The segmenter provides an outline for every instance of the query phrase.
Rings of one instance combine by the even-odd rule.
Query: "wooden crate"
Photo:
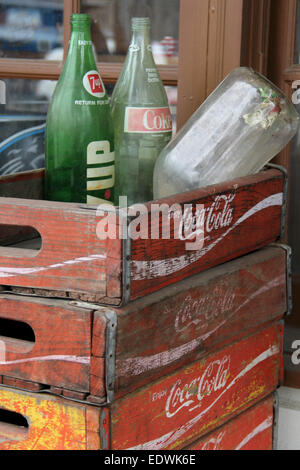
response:
[[[282,245],[269,246],[186,279],[120,308],[95,305],[78,301],[42,298],[2,293],[0,299],[0,375],[4,384],[35,390],[49,386],[53,392],[101,403],[109,402],[156,379],[203,357],[212,351],[261,328],[264,324],[283,317],[287,310],[288,287],[289,279],[287,268],[288,253]]]
[[[257,332],[207,356],[201,360],[184,367],[127,395],[107,406],[92,406],[41,393],[36,394],[0,386],[0,449],[105,449],[164,450],[182,449],[214,429],[274,392],[279,384],[281,374],[282,325],[276,322]],[[23,424],[16,426],[21,421],[6,416],[9,411],[22,416],[27,426]]]
[[[147,212],[136,216],[120,216],[125,212],[117,210],[115,220],[110,219],[116,214],[112,210],[101,214],[94,208],[85,204],[51,202],[41,200],[43,177],[42,171],[0,178],[0,209],[1,242],[0,259],[0,284],[19,291],[47,296],[64,297],[119,306],[212,267],[243,255],[264,246],[280,237],[284,223],[287,185],[285,173],[277,168],[271,168],[257,174],[152,202],[146,205]],[[18,240],[30,237],[30,226],[42,236],[42,247],[36,251],[23,245],[11,246]],[[193,233],[193,226],[204,229],[204,244],[202,248],[186,249],[193,239],[188,231],[188,223]],[[139,226],[139,222],[148,227],[147,233],[143,232],[143,238],[133,237],[134,227]],[[99,234],[105,227],[110,216],[109,235],[116,238],[99,239]],[[163,217],[160,211],[164,207],[168,208]],[[23,197],[31,199],[21,199],[19,191],[23,191]],[[170,238],[166,234],[170,227]]]
[[[201,438],[186,448],[186,450],[208,450],[212,451],[221,450],[274,450],[274,422],[276,399],[271,395],[245,411],[222,426],[216,429],[207,435]]]
[[[106,409],[89,406],[46,394],[27,392],[0,386],[0,450],[95,450],[106,447],[105,423]]]

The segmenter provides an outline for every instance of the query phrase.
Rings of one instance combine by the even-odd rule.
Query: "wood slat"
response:
[[[0,450],[100,450],[100,434],[97,427],[94,427],[96,421],[100,422],[100,416],[106,409],[95,409],[82,404],[69,401],[62,398],[43,394],[35,394],[28,392],[16,390],[12,388],[6,388],[0,387],[0,396],[1,408],[10,411],[16,412],[28,421],[28,429],[22,429],[18,426],[7,423],[0,423]]]
[[[276,324],[232,344],[200,361],[189,365],[184,368],[118,400],[111,405],[111,449],[156,450],[169,450],[182,449],[262,399],[275,391],[279,383],[281,355],[281,343],[282,327]]]
[[[205,210],[204,229],[204,246],[200,249],[187,251],[186,243],[195,240],[191,239],[184,240],[184,235],[181,230],[181,226],[171,229],[171,238],[167,241],[160,237],[158,239],[132,240],[131,244],[130,295],[131,299],[138,298],[181,279],[257,249],[280,237],[280,230],[283,199],[283,175],[277,170],[270,170],[258,174],[183,194],[157,201],[158,204],[168,204],[170,208],[177,203],[181,208],[190,204],[195,212],[197,206],[203,205]],[[150,217],[146,214],[140,219],[152,227],[150,219],[154,219],[153,209]],[[166,222],[161,218],[159,224],[162,234],[163,226]],[[201,212],[199,207],[200,220]]]
[[[62,397],[56,397],[43,393],[33,393],[0,386],[0,398],[1,408],[9,412],[18,413],[27,423],[26,432],[16,423],[0,419],[0,450],[95,450],[99,449],[172,450],[185,448],[215,429],[229,421],[274,392],[279,383],[282,329],[280,324],[274,323],[269,326],[206,357],[129,394],[107,406],[91,408],[91,405],[69,401]]]
[[[265,399],[256,405],[245,411],[235,418],[187,447],[186,450],[207,450],[211,451],[224,450],[255,450],[259,451],[268,450],[273,450],[274,411],[274,398],[272,396]]]
[[[88,400],[101,403],[107,399],[106,368],[109,351],[116,357],[113,363],[115,381],[113,391],[116,399],[156,379],[209,354],[214,350],[263,327],[267,323],[283,317],[287,310],[286,252],[280,245],[266,248],[211,269],[128,304],[120,308],[93,305],[76,301],[41,298],[4,293],[0,294],[0,334],[2,319],[25,323],[31,327],[35,341],[19,335],[21,327],[18,322],[9,335],[0,337],[0,375],[29,381],[32,387],[37,383],[59,388],[59,394],[66,390],[85,393]],[[116,329],[114,337],[107,336],[109,314],[115,315]]]
[[[131,223],[144,222],[148,228],[147,238],[132,239],[130,243],[121,239],[119,233],[119,224],[127,222],[116,217],[109,227],[110,234],[117,233],[117,238],[99,239],[99,234],[106,225],[108,213],[98,216],[96,209],[80,204],[0,197],[0,226],[32,227],[41,235],[42,249],[29,258],[29,252],[19,252],[16,258],[11,248],[0,248],[0,281],[2,285],[38,290],[38,295],[53,296],[64,296],[119,306],[197,273],[257,249],[279,238],[281,233],[281,219],[284,208],[284,174],[278,170],[267,170],[258,174],[153,202],[146,205],[149,214],[129,220],[129,230],[133,229]],[[186,245],[194,239],[185,239],[180,218],[190,206],[194,212],[202,207],[205,212],[204,225],[204,246],[190,249]],[[179,209],[170,228],[170,238],[166,239],[162,231],[156,235],[155,229],[166,229],[171,221],[161,216],[160,207],[165,204],[169,204],[171,220],[174,204]],[[28,175],[28,186],[32,180],[32,175]],[[7,184],[0,180],[0,195],[2,184]]]

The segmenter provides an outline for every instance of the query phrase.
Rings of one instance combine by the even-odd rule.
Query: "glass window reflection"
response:
[[[47,0],[43,1],[35,0],[1,0],[0,7],[0,57],[15,58],[28,58],[56,60],[55,50],[61,55],[61,50],[63,46],[63,8],[64,4],[63,0]]]
[[[48,107],[56,82],[45,80],[13,79],[5,79],[0,82],[5,84],[5,98],[0,105],[0,175],[4,175],[42,168],[44,167],[44,149],[45,125]]]
[[[151,21],[151,35],[153,52],[154,58],[157,64],[178,64],[178,41],[179,19],[179,0],[82,0],[82,12],[90,14],[92,19],[92,36],[97,55],[98,61],[121,62],[125,59],[131,36],[131,31],[130,26],[132,17],[150,17]]]

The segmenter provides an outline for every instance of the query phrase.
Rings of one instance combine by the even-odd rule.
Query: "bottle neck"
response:
[[[141,29],[133,30],[132,33],[131,43],[129,47],[129,51],[133,51],[133,52],[138,48],[142,50],[150,50],[151,52],[150,44],[151,46],[150,37],[150,28],[143,28],[145,29]]]
[[[96,67],[92,46],[90,27],[89,25],[81,25],[76,23],[71,25],[71,35],[70,39],[68,52],[65,64],[65,68],[68,67],[75,67],[77,72],[84,71],[87,67],[91,69],[95,69]]]

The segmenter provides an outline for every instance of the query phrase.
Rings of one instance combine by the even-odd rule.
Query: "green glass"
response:
[[[53,95],[48,112],[46,126],[46,198],[50,200],[87,203],[94,205],[114,200],[114,183],[115,177],[113,124],[108,97],[101,78],[97,70],[92,45],[90,31],[90,17],[86,14],[73,14],[71,18],[71,35],[68,53],[64,66]]]
[[[172,137],[172,121],[166,92],[158,72],[152,53],[150,39],[150,18],[132,18],[131,26],[132,32],[132,38],[122,70],[112,95],[111,104],[115,133],[116,173],[115,204],[119,205],[119,196],[127,196],[127,203],[130,204],[148,201],[153,199],[153,176],[154,164],[161,150],[165,147]]]

